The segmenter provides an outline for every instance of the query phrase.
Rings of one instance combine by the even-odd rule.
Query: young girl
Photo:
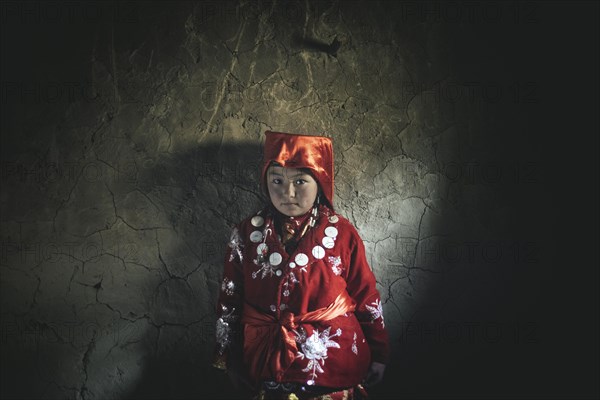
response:
[[[246,382],[260,398],[287,399],[339,398],[350,399],[366,395],[360,383],[368,386],[378,383],[382,378],[389,352],[388,336],[384,326],[381,303],[374,276],[366,260],[364,245],[355,228],[347,219],[335,213],[333,205],[334,181],[332,141],[328,137],[301,135],[266,131],[261,182],[270,200],[265,208],[241,222],[233,228],[225,261],[223,278],[217,306],[218,317],[216,331],[217,343],[215,367],[227,370],[234,383]]]

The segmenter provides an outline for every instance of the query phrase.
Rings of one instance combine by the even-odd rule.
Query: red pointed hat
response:
[[[331,139],[323,136],[305,135],[266,131],[266,135],[263,154],[262,179],[262,184],[265,185],[266,179],[266,172],[271,163],[275,162],[284,167],[295,168],[306,168],[310,170],[322,189],[323,194],[331,207],[333,208],[334,182],[334,169],[333,148]]]

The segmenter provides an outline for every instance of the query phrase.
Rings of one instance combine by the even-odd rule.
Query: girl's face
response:
[[[272,203],[278,211],[287,216],[293,217],[303,215],[311,209],[314,204],[319,188],[317,181],[308,173],[300,169],[277,166],[270,166],[267,171],[267,186],[270,198]]]

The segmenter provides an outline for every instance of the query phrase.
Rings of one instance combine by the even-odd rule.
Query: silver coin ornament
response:
[[[307,255],[303,253],[298,253],[295,258],[296,265],[303,266],[307,265],[309,260]]]
[[[326,236],[333,238],[337,237],[338,233],[338,229],[332,226],[330,226],[326,228],[325,231]]]
[[[267,244],[263,243],[260,243],[257,247],[257,254],[261,255],[265,255],[268,251],[268,247]]]
[[[334,215],[328,218],[329,222],[333,223],[337,223],[339,220],[338,216]]]
[[[264,223],[264,218],[258,215],[256,216],[254,216],[251,220],[251,224],[255,227],[259,227],[263,225]]]
[[[317,259],[321,259],[325,257],[325,252],[324,248],[318,245],[316,245],[312,250],[312,255]]]
[[[331,249],[333,248],[335,244],[335,240],[332,238],[328,236],[324,236],[322,240],[323,247],[328,248],[326,249]]]
[[[269,256],[269,260],[270,264],[274,266],[278,266],[282,261],[282,257],[280,253],[276,252],[274,252]]]
[[[253,243],[257,243],[261,241],[263,238],[263,236],[261,232],[257,230],[255,231],[253,231],[250,235],[250,239]]]

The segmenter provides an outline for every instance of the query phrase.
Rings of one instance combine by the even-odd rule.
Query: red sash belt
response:
[[[242,320],[244,327],[244,360],[249,367],[251,376],[257,379],[264,377],[271,377],[277,380],[281,377],[286,369],[290,366],[297,354],[295,335],[292,330],[297,328],[298,324],[330,320],[355,309],[355,304],[345,290],[330,305],[304,314],[296,315],[288,311],[282,312],[279,320],[272,316],[261,312],[245,303]]]

